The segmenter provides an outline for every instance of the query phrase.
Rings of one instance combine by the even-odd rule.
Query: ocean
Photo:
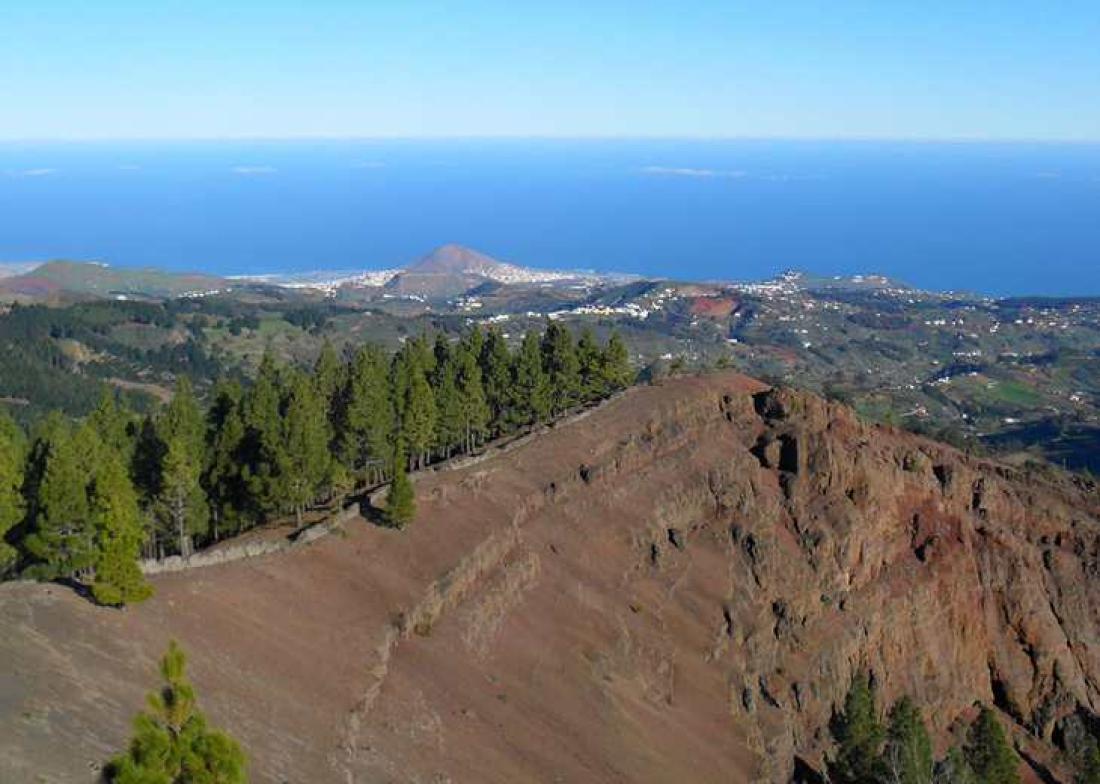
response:
[[[821,274],[881,273],[926,288],[967,290],[991,294],[1100,295],[1100,144],[588,140],[275,141],[0,143],[0,262],[63,258],[229,274],[287,273],[324,269],[388,268],[409,263],[441,243],[457,242],[514,263],[537,267],[629,272],[685,279],[760,279],[790,268]]]

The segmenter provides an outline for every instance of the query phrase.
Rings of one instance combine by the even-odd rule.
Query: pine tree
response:
[[[202,467],[183,436],[177,435],[167,442],[165,454],[162,464],[158,494],[156,500],[156,510],[166,536],[174,539],[179,555],[190,556],[194,536],[208,530],[209,512],[205,496],[200,485]]]
[[[162,688],[148,696],[149,711],[138,714],[134,721],[134,735],[127,752],[116,757],[107,765],[105,775],[109,784],[245,784],[247,759],[237,742],[224,733],[208,726],[205,716],[198,710],[195,690],[186,677],[186,657],[176,642],[172,641],[161,663],[161,675],[165,682]]]
[[[313,382],[318,395],[327,403],[331,403],[337,392],[343,384],[344,368],[331,342],[326,338],[313,369]]]
[[[984,705],[971,728],[965,753],[968,762],[975,775],[978,784],[1019,784],[1018,766],[1019,762],[1017,755],[1008,742],[1003,729],[994,712]]]
[[[345,369],[330,341],[326,337],[313,371],[313,383],[325,414],[326,432],[328,442],[334,446],[334,435],[339,419],[339,394],[345,385]]]
[[[882,757],[887,783],[892,784],[931,784],[934,764],[931,742],[919,710],[908,696],[904,696],[894,704],[890,712],[885,745]]]
[[[934,779],[934,784],[976,784],[976,778],[962,750],[956,746],[952,746],[945,759],[937,764]]]
[[[151,506],[154,502],[159,489],[161,466],[164,458],[165,446],[157,429],[157,420],[150,414],[142,418],[136,429],[133,452],[130,462],[130,472],[143,506]]]
[[[175,539],[179,554],[189,556],[194,536],[206,534],[209,528],[209,507],[200,482],[206,459],[206,426],[203,415],[188,377],[180,376],[177,381],[172,399],[161,412],[156,421],[156,432],[160,442],[160,460],[154,500],[164,531],[169,539]]]
[[[330,458],[327,419],[323,403],[310,380],[298,373],[291,382],[284,413],[284,442],[281,452],[283,463],[278,467],[288,503],[294,510],[297,522],[301,526],[304,509],[316,499],[323,484],[330,477],[329,464]]]
[[[832,731],[837,744],[836,758],[829,763],[829,779],[839,784],[876,784],[883,772],[879,753],[885,734],[876,712],[873,692],[868,677],[858,674],[854,679],[845,700],[844,710],[833,719]]]
[[[127,472],[122,456],[105,447],[95,470],[90,499],[92,522],[95,527],[96,549],[95,576],[91,588],[94,598],[102,604],[117,605],[137,603],[149,597],[153,592],[139,569],[138,560],[144,536],[141,524],[137,494]]]
[[[405,469],[406,460],[400,438],[395,451],[393,475],[387,495],[385,518],[388,524],[395,528],[402,529],[412,520],[415,514],[415,494]]]
[[[157,421],[157,433],[166,446],[171,440],[179,440],[181,447],[187,450],[189,459],[196,464],[201,465],[205,442],[205,424],[203,414],[194,393],[190,380],[185,376],[181,376],[177,381],[172,398],[162,411]]]
[[[407,342],[406,347],[414,363],[419,366],[426,377],[430,377],[435,368],[435,362],[433,346],[429,344],[428,338],[425,333]]]
[[[40,479],[36,481],[32,528],[23,545],[39,564],[34,573],[44,577],[66,577],[83,579],[95,565],[95,535],[88,495],[89,467],[97,465],[102,447],[93,429],[86,425],[73,432],[70,426],[57,417],[48,424],[35,448],[40,466]]]
[[[281,372],[270,352],[265,352],[255,381],[249,389],[243,401],[245,436],[241,451],[245,462],[243,474],[251,505],[261,517],[266,517],[280,510],[283,499],[277,471],[283,460],[282,452],[283,446],[281,412]]]
[[[510,427],[509,413],[515,402],[511,377],[512,360],[507,344],[499,329],[493,328],[488,329],[479,359],[486,399],[490,412],[489,428],[493,435],[500,435]]]
[[[461,344],[475,359],[475,361],[479,359],[485,347],[486,340],[486,336],[479,325],[473,324],[468,329],[462,339]]]
[[[539,335],[530,330],[524,337],[520,349],[515,358],[512,375],[515,400],[512,416],[516,425],[529,425],[544,421],[550,414],[551,402],[550,383],[543,370],[542,357]]]
[[[426,456],[431,449],[437,413],[433,394],[423,372],[412,368],[401,424],[403,433],[409,446],[409,451],[416,467],[423,467]]]
[[[0,411],[0,579],[16,566],[19,551],[8,541],[9,532],[22,521],[26,511],[26,507],[22,493],[27,455],[26,439],[21,429],[4,411]]]
[[[1079,770],[1074,780],[1074,784],[1100,784],[1100,746],[1095,740],[1091,740],[1079,764]]]
[[[542,345],[543,368],[548,380],[551,393],[551,413],[556,416],[566,411],[578,402],[580,395],[580,368],[576,350],[571,333],[567,326],[556,321],[550,321],[543,336]]]
[[[433,444],[437,413],[434,396],[426,375],[434,366],[434,355],[423,349],[422,342],[418,340],[409,342],[395,358],[394,388],[397,401],[398,427],[408,452],[410,468],[422,467]]]
[[[482,381],[481,370],[472,344],[464,342],[455,356],[456,374],[456,382],[461,420],[464,451],[468,453],[472,451],[484,440],[491,414],[486,398]]]
[[[437,338],[435,350],[435,368],[433,372],[432,385],[437,412],[436,422],[435,447],[443,457],[450,457],[452,451],[462,440],[464,431],[462,403],[459,392],[457,377],[457,364],[453,353],[445,337],[441,333]]]
[[[355,482],[353,474],[338,460],[330,453],[326,462],[327,470],[322,482],[323,498],[329,501],[342,498],[354,488]]]
[[[207,416],[207,446],[202,479],[202,486],[209,499],[213,539],[218,540],[221,535],[240,531],[247,513],[248,499],[245,478],[242,471],[244,441],[246,434],[242,410],[242,388],[235,381],[221,381],[215,386],[212,405]]]
[[[101,441],[110,449],[122,457],[128,466],[132,459],[135,447],[135,417],[118,397],[117,392],[105,387],[96,408],[89,417],[89,423],[97,433]]]
[[[602,397],[605,390],[602,353],[590,328],[585,327],[578,338],[576,351],[578,359],[580,399],[585,402],[596,400]]]
[[[625,344],[617,332],[613,332],[603,353],[602,360],[602,372],[605,389],[605,393],[627,388],[633,381],[635,373],[629,362],[629,355]]]
[[[379,346],[369,345],[360,349],[353,358],[345,387],[339,436],[341,459],[350,470],[358,471],[370,466],[371,478],[379,480],[388,472],[392,455],[392,439],[394,428],[394,407],[386,357]]]

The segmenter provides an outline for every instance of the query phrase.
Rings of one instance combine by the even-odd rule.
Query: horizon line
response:
[[[261,142],[462,142],[467,141],[594,142],[725,142],[858,143],[931,144],[991,144],[1079,145],[1084,146],[1100,145],[1100,137],[1027,137],[967,135],[959,136],[894,136],[869,134],[831,135],[677,134],[406,134],[361,135],[357,134],[228,134],[224,135],[157,136],[48,136],[0,137],[0,145],[23,144],[194,143]]]

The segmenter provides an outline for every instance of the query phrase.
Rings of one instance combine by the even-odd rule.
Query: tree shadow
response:
[[[74,594],[95,606],[117,610],[124,609],[125,605],[106,604],[96,599],[92,591],[90,586],[75,579],[70,577],[58,577],[49,581],[50,584],[65,587],[72,591]]]
[[[369,495],[366,495],[358,501],[359,513],[368,523],[377,527],[386,528],[394,528],[386,517],[384,510],[373,505],[370,501]]]

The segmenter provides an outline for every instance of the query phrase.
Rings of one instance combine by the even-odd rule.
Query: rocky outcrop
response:
[[[23,584],[0,587],[0,657],[17,676],[0,680],[0,780],[20,781],[28,770],[69,781],[124,740],[128,716],[154,678],[153,662],[170,635],[192,652],[196,683],[213,719],[235,732],[249,749],[257,781],[614,781],[785,782],[796,769],[809,776],[829,749],[827,722],[856,671],[870,670],[884,702],[908,692],[921,704],[942,750],[980,701],[996,705],[1034,765],[1065,779],[1057,747],[1079,745],[1097,729],[1099,510],[1096,487],[1056,474],[1027,474],[900,432],[863,423],[842,406],[729,373],[635,389],[591,414],[468,465],[417,477],[418,518],[402,533],[355,521],[307,547],[155,579],[158,597],[123,614],[93,607],[58,588]]]
[[[966,456],[944,446],[858,421],[848,409],[791,390],[770,390],[753,396],[758,428],[750,451],[761,471],[745,465],[721,485],[720,522],[730,524],[731,544],[742,556],[731,572],[730,597],[721,610],[738,633],[741,655],[729,655],[733,679],[772,695],[758,710],[776,715],[754,719],[759,747],[772,757],[771,779],[782,777],[794,755],[819,762],[826,743],[821,731],[855,670],[869,669],[886,700],[908,692],[918,700],[942,740],[976,700],[996,705],[1023,731],[1049,742],[1061,720],[1079,711],[1096,711],[1100,653],[1096,646],[1100,595],[1095,580],[1100,542],[1096,488],[1064,478],[1038,477]]]

